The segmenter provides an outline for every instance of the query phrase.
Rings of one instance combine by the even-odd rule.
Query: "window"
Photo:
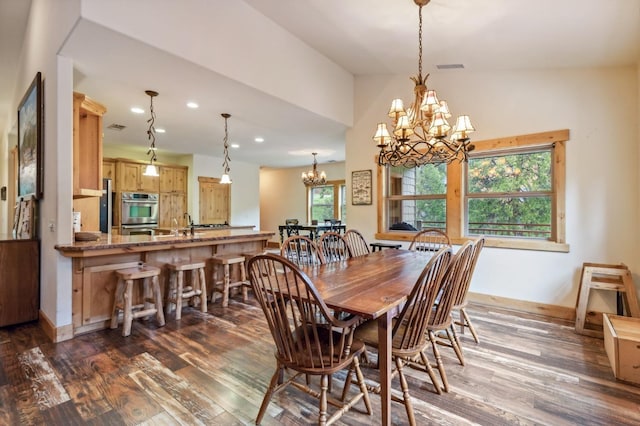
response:
[[[308,204],[308,213],[309,221],[316,220],[321,223],[326,219],[340,219],[344,224],[346,221],[346,191],[345,180],[339,181],[331,181],[324,185],[309,187],[307,192]]]
[[[435,228],[446,229],[446,202],[447,172],[445,164],[439,165],[427,165],[415,168],[393,167],[387,175],[386,187],[387,199],[387,222],[386,227],[391,230],[419,230],[423,228]]]
[[[448,165],[427,165],[411,169],[378,167],[378,184],[381,189],[378,199],[378,232],[375,238],[410,241],[414,233],[405,231],[430,227],[445,229],[454,244],[459,244],[478,235],[485,235],[487,246],[568,252],[569,247],[565,240],[565,145],[569,138],[568,129],[513,137],[474,142],[475,150],[471,152],[468,163],[454,162]],[[399,222],[403,226],[393,226]]]
[[[538,150],[512,153],[487,153],[471,157],[466,167],[466,235],[477,235],[527,238],[550,239],[552,226],[552,176],[552,145]]]

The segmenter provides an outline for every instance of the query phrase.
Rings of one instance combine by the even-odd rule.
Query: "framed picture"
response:
[[[361,170],[359,171],[353,171],[351,183],[352,187],[352,205],[372,205],[372,170]]]
[[[41,74],[39,71],[19,104],[18,111],[18,160],[19,164],[18,177],[18,197],[32,196],[36,199],[43,198],[43,143],[42,139],[43,115],[43,99]]]

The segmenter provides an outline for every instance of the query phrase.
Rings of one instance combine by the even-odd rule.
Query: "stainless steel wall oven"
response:
[[[153,235],[153,230],[158,227],[159,204],[159,194],[155,193],[122,192],[121,199],[121,235],[146,234]]]

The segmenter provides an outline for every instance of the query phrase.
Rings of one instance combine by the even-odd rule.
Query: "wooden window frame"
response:
[[[543,145],[553,144],[552,156],[553,166],[552,201],[554,208],[552,215],[552,240],[507,238],[501,238],[494,236],[486,236],[485,245],[489,247],[561,252],[569,252],[570,247],[566,240],[566,211],[565,206],[566,188],[566,143],[569,139],[569,129],[560,130],[473,142],[475,146],[475,152],[494,152],[498,155],[501,151],[522,148],[531,148]],[[446,200],[447,216],[447,232],[453,244],[462,244],[472,238],[465,235],[465,169],[465,165],[458,162],[453,162],[447,166],[447,195]],[[386,188],[384,184],[386,167],[377,166],[377,212],[378,232],[374,235],[377,239],[401,241],[411,241],[415,232],[407,231],[386,231],[385,226],[387,213],[385,209]]]

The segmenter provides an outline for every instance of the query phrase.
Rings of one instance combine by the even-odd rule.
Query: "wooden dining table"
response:
[[[303,268],[304,272],[310,277],[322,298],[328,307],[358,315],[366,319],[377,320],[378,332],[379,369],[381,390],[382,425],[391,425],[391,379],[392,359],[391,355],[392,319],[400,310],[430,258],[423,253],[405,250],[384,250],[346,260],[313,267]]]

